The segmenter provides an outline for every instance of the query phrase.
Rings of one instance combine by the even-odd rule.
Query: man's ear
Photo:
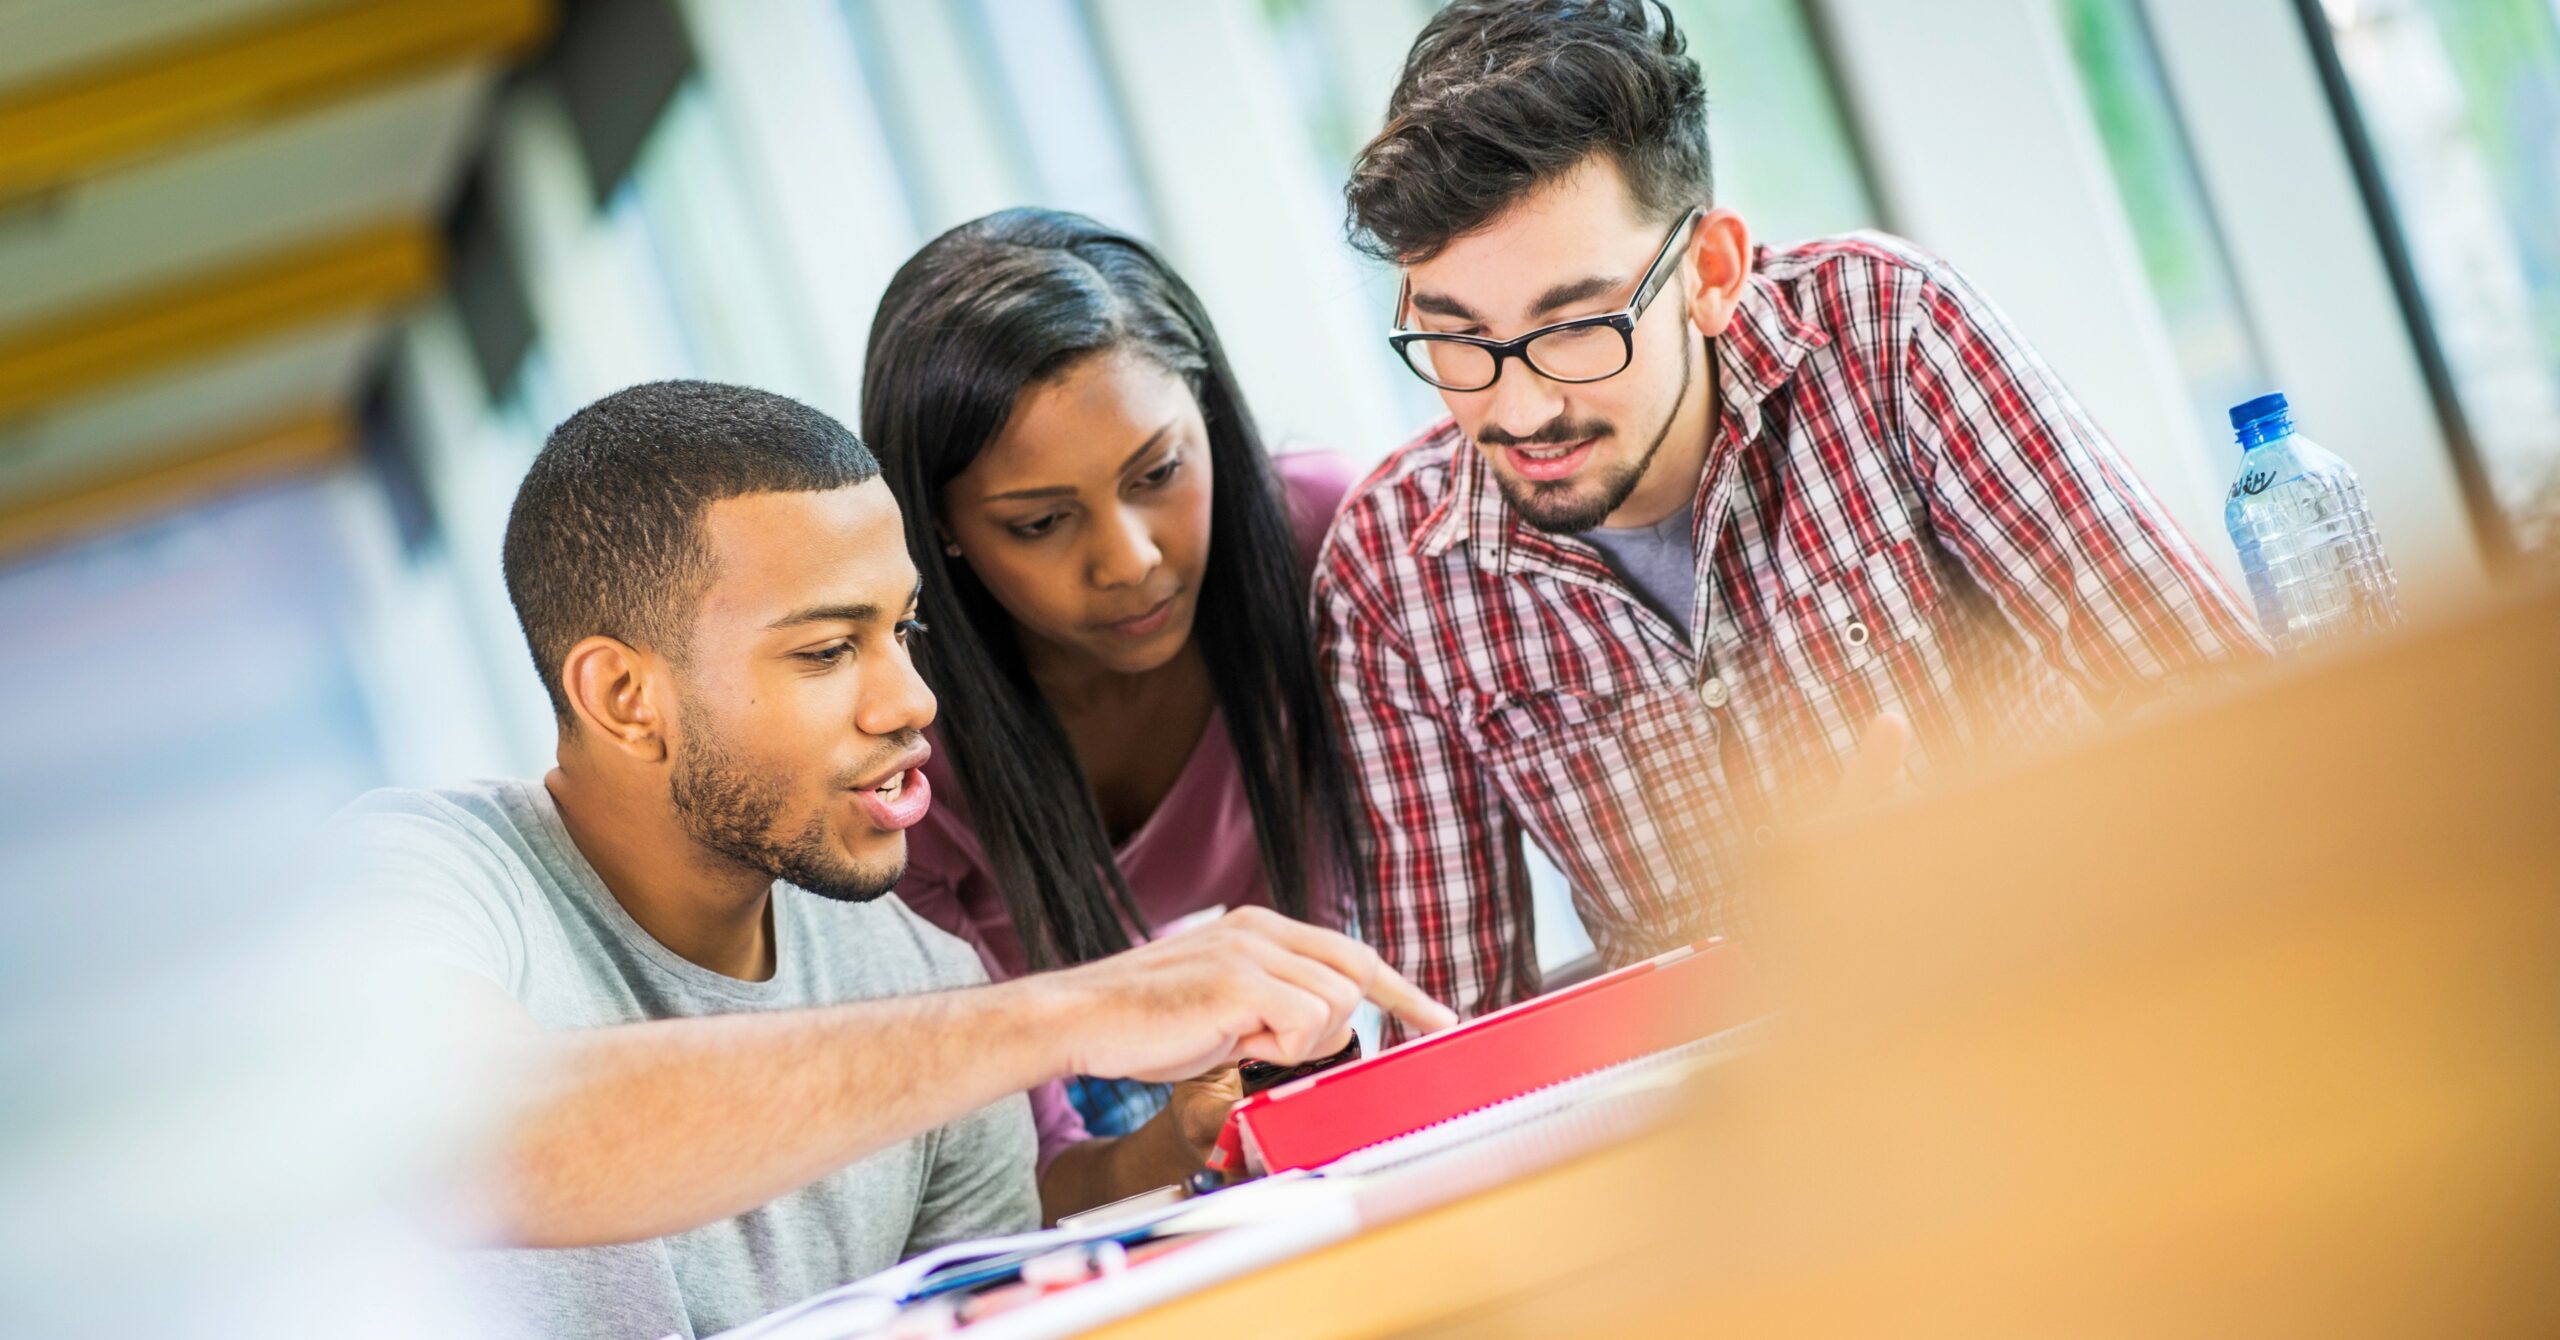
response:
[[[673,704],[672,672],[665,660],[609,636],[593,635],[573,645],[563,662],[563,686],[572,712],[582,728],[602,745],[642,761],[657,762],[668,757],[668,716]]]
[[[1687,273],[1694,284],[1688,298],[1692,323],[1708,338],[1720,337],[1729,325],[1751,277],[1753,248],[1747,225],[1738,214],[1725,208],[1707,211],[1694,228],[1690,240]]]

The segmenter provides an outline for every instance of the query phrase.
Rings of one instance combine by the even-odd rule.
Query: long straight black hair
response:
[[[1185,381],[1203,412],[1212,464],[1211,538],[1194,631],[1238,761],[1267,883],[1279,911],[1336,925],[1361,899],[1345,761],[1332,729],[1314,650],[1307,591],[1283,494],[1219,341],[1195,293],[1146,244],[1074,213],[1013,208],[954,227],[910,257],[889,283],[871,328],[862,388],[862,431],[902,507],[909,546],[923,574],[918,669],[940,699],[941,733],[1014,926],[1035,968],[1088,960],[1130,947],[1129,925],[1148,929],[1119,869],[1094,796],[1060,722],[1030,679],[1009,615],[966,564],[947,561],[936,525],[945,486],[999,436],[1021,395],[1098,352],[1127,350],[1156,362]],[[1314,906],[1317,871],[1331,871],[1341,905]]]

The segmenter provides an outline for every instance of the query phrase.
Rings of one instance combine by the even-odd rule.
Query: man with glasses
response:
[[[1363,924],[1386,958],[1428,992],[1472,1016],[1536,993],[1539,981],[1519,839],[1525,833],[1562,869],[1603,958],[1621,963],[1687,937],[1744,930],[1734,870],[1787,828],[1790,799],[1831,793],[1856,766],[1924,776],[1959,751],[2046,737],[2262,651],[2253,628],[2185,535],[2005,318],[1942,261],[1873,233],[1777,249],[1755,247],[1741,217],[1713,206],[1702,78],[1665,8],[1639,0],[1454,0],[1423,31],[1346,190],[1355,240],[1404,272],[1389,344],[1453,416],[1398,452],[1345,502],[1315,577],[1322,646],[1357,774],[1377,897]]]

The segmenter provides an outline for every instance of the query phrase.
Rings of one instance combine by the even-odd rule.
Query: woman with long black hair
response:
[[[1265,903],[1290,916],[1338,926],[1356,899],[1349,792],[1315,659],[1306,588],[1316,548],[1353,474],[1340,456],[1268,457],[1208,317],[1190,288],[1145,244],[1075,214],[1016,208],[960,225],[928,244],[893,277],[872,326],[862,394],[862,430],[898,497],[923,583],[916,662],[941,703],[929,779],[940,803],[909,837],[909,870],[898,891],[913,909],[973,943],[997,978],[1103,956],[1213,909]],[[1163,1089],[1080,1080],[1036,1094],[1044,1201],[1052,1214],[1196,1170],[1236,1093],[1231,1075]]]

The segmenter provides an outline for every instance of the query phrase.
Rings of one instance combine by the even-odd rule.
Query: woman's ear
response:
[[[1708,338],[1720,337],[1729,325],[1751,277],[1753,248],[1748,228],[1739,215],[1728,209],[1707,210],[1693,229],[1689,245],[1688,274],[1692,281],[1689,306],[1692,323]]]
[[[576,643],[564,658],[562,680],[571,713],[583,731],[603,746],[645,762],[663,761],[668,755],[667,714],[673,687],[670,668],[662,658],[650,655],[614,638],[595,634]]]

